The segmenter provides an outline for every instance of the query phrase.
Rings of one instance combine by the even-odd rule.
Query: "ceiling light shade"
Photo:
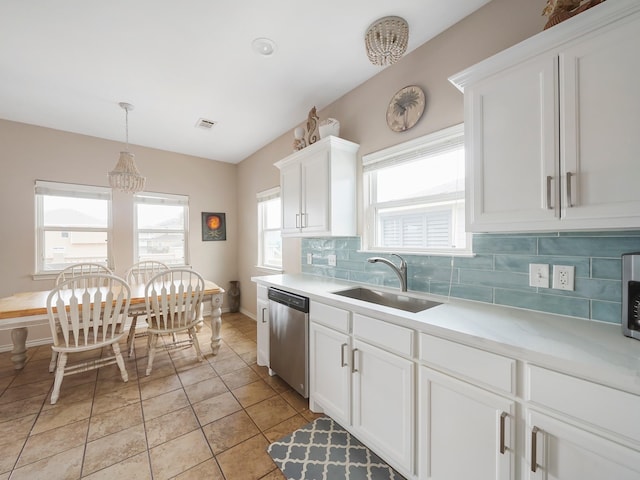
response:
[[[402,17],[392,16],[388,16],[377,20],[369,27],[365,35],[365,44],[368,57],[372,64],[382,66],[387,66],[396,63],[406,51],[408,43],[408,36],[409,30],[407,22]]]
[[[110,186],[124,192],[136,193],[144,190],[146,178],[141,176],[135,164],[135,155],[129,152],[128,139],[128,112],[134,108],[131,104],[122,102],[118,104],[125,110],[126,136],[126,146],[125,151],[120,151],[120,156],[115,169],[108,174]]]
[[[274,41],[268,38],[260,37],[262,38],[257,38],[253,40],[252,45],[253,50],[258,54],[264,56],[270,56],[274,54],[276,49],[276,45]]]

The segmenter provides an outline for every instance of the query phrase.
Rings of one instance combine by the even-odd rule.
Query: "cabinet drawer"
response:
[[[413,330],[370,317],[358,314],[354,314],[353,321],[353,334],[358,338],[382,347],[390,351],[409,357],[413,356],[413,339],[414,332]]]
[[[257,298],[263,300],[268,301],[268,290],[267,286],[261,284],[257,284]]]
[[[311,301],[310,306],[310,320],[314,322],[319,323],[339,331],[347,333],[349,332],[349,316],[350,312],[342,309],[320,303]]]
[[[572,417],[631,439],[640,444],[640,396],[635,395],[532,365],[528,365],[528,381],[527,398],[531,403],[552,409]]]
[[[473,382],[484,384],[504,392],[515,394],[515,360],[485,351],[421,333],[420,338],[420,360],[449,372],[460,375]]]

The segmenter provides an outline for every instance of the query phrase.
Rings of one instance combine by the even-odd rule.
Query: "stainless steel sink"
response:
[[[396,293],[383,292],[361,287],[357,287],[348,289],[334,292],[334,294],[346,297],[402,310],[415,313],[440,305],[440,303],[424,299],[410,297],[404,294]]]

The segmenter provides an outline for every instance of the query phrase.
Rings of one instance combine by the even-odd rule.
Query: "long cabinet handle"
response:
[[[504,454],[506,450],[505,443],[505,420],[508,415],[506,412],[502,412],[500,416],[500,444],[499,448],[500,454]]]
[[[306,228],[308,225],[308,214],[306,213],[302,213],[301,216],[301,228]]]
[[[572,177],[575,175],[571,172],[567,172],[566,175],[566,186],[567,200],[567,204],[568,208],[570,208],[574,206],[572,200]]]
[[[265,313],[267,309],[268,308],[262,308],[262,323],[266,323],[265,317]]]
[[[341,345],[341,367],[345,367],[348,366],[345,360],[346,357],[345,352],[345,348],[349,346],[347,345],[349,344],[345,343]]]
[[[547,176],[546,179],[546,207],[551,210],[555,207],[552,203],[552,194],[551,185],[553,178],[553,176]]]
[[[358,350],[357,348],[352,350],[352,373],[354,373],[358,372],[358,369],[356,367],[356,354]]]
[[[295,216],[295,227],[297,228],[301,228],[301,221],[299,221],[301,214],[297,213]]]
[[[537,435],[539,428],[534,426],[531,431],[531,462],[530,467],[531,471],[535,473],[537,470]]]

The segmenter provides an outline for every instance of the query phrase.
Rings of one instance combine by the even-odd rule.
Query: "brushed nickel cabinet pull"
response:
[[[566,184],[567,200],[567,204],[568,208],[570,208],[574,206],[572,200],[572,177],[575,175],[570,172],[567,172],[566,177]]]
[[[346,367],[347,365],[345,362],[345,356],[346,358],[345,352],[345,348],[348,346],[347,343],[345,343],[341,345],[341,367]]]
[[[500,454],[504,454],[506,449],[505,444],[505,420],[508,415],[506,412],[502,412],[500,416]]]
[[[295,217],[295,227],[297,228],[301,228],[301,221],[300,223],[299,219],[301,215],[298,212]]]
[[[268,308],[262,308],[262,323],[266,323],[265,317],[265,313],[267,309]]]
[[[301,226],[302,228],[306,228],[308,225],[308,215],[307,213],[303,213],[302,215],[301,213]]]
[[[531,463],[530,467],[531,471],[535,473],[537,470],[537,435],[539,428],[534,426],[531,432]]]
[[[547,176],[546,179],[546,201],[547,209],[551,209],[551,210],[555,207],[552,205],[551,196],[551,185],[553,178],[553,176]]]
[[[359,349],[353,349],[352,352],[352,373],[354,373],[358,372],[358,368],[357,370],[355,363],[357,350]]]

